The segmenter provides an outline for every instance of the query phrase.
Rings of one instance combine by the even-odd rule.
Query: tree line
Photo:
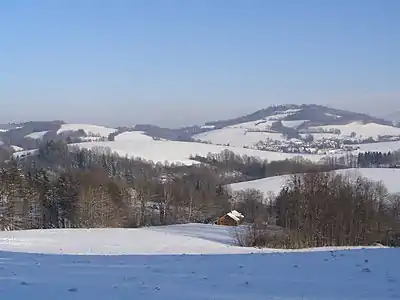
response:
[[[340,169],[349,168],[346,164],[337,162],[333,163],[327,162],[323,164],[317,164],[300,156],[278,161],[270,161],[245,155],[239,155],[229,150],[225,150],[220,153],[210,153],[205,157],[197,156],[192,156],[191,159],[213,166],[220,172],[224,172],[226,174],[233,174],[237,176],[225,176],[224,183],[230,183],[234,182],[252,180],[281,175],[298,173],[321,172],[326,172]]]
[[[219,177],[211,168],[194,166],[190,167],[174,167],[121,157],[103,149],[88,150],[75,148],[71,150],[63,142],[49,142],[39,148],[37,155],[20,160],[12,160],[3,164],[0,170],[0,229],[5,230],[45,228],[114,227],[136,227],[150,225],[160,225],[191,222],[208,222],[226,212],[230,207],[229,196],[226,190],[219,182]]]
[[[357,159],[357,163],[359,167],[367,168],[370,167],[378,167],[380,166],[393,167],[397,165],[400,165],[400,151],[389,152],[385,153],[374,151],[376,152],[371,152],[359,153]]]
[[[244,233],[238,234],[235,238],[240,245],[267,247],[290,248],[360,245],[372,245],[376,243],[391,246],[400,246],[400,195],[391,195],[381,182],[373,182],[360,176],[348,174],[344,175],[332,172],[312,173],[297,175],[292,175],[277,197],[264,198],[250,190],[241,195],[240,199],[253,195],[253,207],[263,207],[251,216],[253,220]]]

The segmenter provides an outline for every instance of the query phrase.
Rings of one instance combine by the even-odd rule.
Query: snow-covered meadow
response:
[[[64,132],[72,131],[76,131],[83,130],[87,135],[92,136],[108,137],[109,134],[114,132],[117,130],[116,129],[103,126],[88,124],[78,124],[69,123],[61,125],[61,127],[57,132],[57,134],[60,134]]]
[[[48,131],[37,131],[39,132],[34,132],[29,134],[25,136],[26,138],[37,139],[42,139],[44,136]]]
[[[386,168],[353,168],[351,169],[345,169],[333,171],[340,174],[352,176],[354,177],[359,175],[373,181],[382,182],[388,190],[389,193],[400,193],[400,186],[399,182],[400,178],[400,169]],[[237,191],[249,189],[255,189],[259,190],[266,195],[271,193],[277,195],[284,186],[291,175],[283,175],[281,176],[276,176],[262,179],[231,184],[230,186],[233,191]]]
[[[272,115],[259,120],[241,123],[236,124],[198,134],[193,136],[193,139],[220,145],[224,145],[228,144],[235,147],[254,147],[257,142],[268,139],[279,141],[283,141],[288,140],[281,133],[273,132],[274,131],[269,132],[273,123],[282,119],[300,110],[301,109],[289,109],[278,114]],[[293,121],[282,121],[283,126],[291,128],[296,128],[309,120],[295,120]]]
[[[210,153],[219,153],[225,150],[229,150],[237,154],[257,157],[271,161],[278,160],[282,160],[300,156],[311,161],[318,162],[325,157],[324,155],[283,153],[266,151],[236,147],[223,146],[201,143],[164,140],[156,140],[146,135],[139,131],[123,133],[116,136],[115,141],[97,142],[85,142],[72,145],[78,147],[91,149],[95,148],[100,149],[109,149],[113,152],[115,152],[122,156],[135,157],[139,157],[145,159],[163,163],[167,161],[171,163],[178,163],[190,165],[197,163],[189,158],[192,156],[199,155],[205,157]]]
[[[372,138],[376,139],[380,136],[400,136],[400,128],[395,127],[391,126],[374,123],[367,123],[365,124],[361,122],[352,122],[345,125],[330,125],[314,127],[310,127],[310,129],[315,129],[330,130],[335,129],[340,130],[341,134],[337,135],[339,138],[343,136],[349,136],[354,132],[356,138],[365,138],[363,139]]]
[[[288,300],[297,299],[315,300],[330,299],[396,299],[400,297],[399,249],[380,248],[343,250],[338,248],[326,249],[311,249],[299,251],[261,250],[231,246],[230,236],[225,227],[201,224],[189,224],[153,228],[131,229],[107,229],[35,230],[15,232],[0,232],[0,291],[1,299],[80,299],[167,299],[247,299],[251,300],[272,299]]]

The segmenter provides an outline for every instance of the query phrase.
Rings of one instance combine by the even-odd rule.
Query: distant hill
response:
[[[400,110],[396,110],[398,111],[394,111],[394,112],[389,114],[385,116],[385,119],[387,119],[391,121],[400,122]]]
[[[291,111],[287,116],[283,116],[280,120],[284,121],[307,120],[309,126],[337,125],[341,125],[356,121],[361,121],[367,123],[371,122],[384,125],[392,125],[391,122],[382,118],[373,117],[366,114],[332,108],[324,106],[312,104],[308,104],[298,105],[291,104],[285,105],[271,106],[267,108],[259,110],[251,114],[231,119],[208,122],[205,123],[206,126],[213,126],[216,128],[220,128],[237,124],[254,121],[277,115],[283,112]]]
[[[201,128],[203,132],[191,136],[195,141],[228,146],[251,148],[261,150],[284,152],[314,153],[345,150],[347,144],[354,144],[396,141],[400,141],[400,125],[391,121],[361,113],[312,104],[297,105],[292,104],[273,106],[259,110],[251,114],[226,120],[207,122]]]
[[[51,140],[64,140],[68,142],[98,141],[113,140],[118,134],[128,131],[140,131],[154,138],[164,139],[176,141],[198,141],[221,145],[228,145],[238,147],[246,147],[264,150],[281,151],[277,149],[273,149],[268,145],[254,145],[269,140],[284,142],[290,139],[308,140],[312,135],[312,139],[322,139],[335,137],[346,138],[351,135],[356,140],[376,139],[382,136],[400,136],[400,126],[392,121],[396,116],[400,117],[400,113],[394,114],[392,119],[375,117],[362,113],[353,112],[314,104],[305,104],[301,105],[289,104],[272,106],[259,110],[253,113],[226,120],[209,121],[202,125],[195,125],[174,129],[148,124],[139,124],[135,126],[112,128],[89,124],[69,124],[62,121],[34,121],[0,125],[0,141],[3,146],[15,149],[23,148],[27,150],[37,148],[40,143]]]

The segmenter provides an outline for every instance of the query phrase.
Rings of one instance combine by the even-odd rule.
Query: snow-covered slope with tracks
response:
[[[396,299],[400,297],[399,249],[389,249],[385,248],[341,250],[337,248],[311,249],[296,252],[261,250],[229,246],[222,226],[198,224],[136,229],[50,230],[34,230],[18,232],[0,232],[0,294],[2,299],[25,299],[36,300],[45,298],[63,300],[69,299],[84,300],[94,299],[99,300],[120,299],[201,300],[205,299],[258,300],[270,299],[289,300]],[[79,252],[83,255],[71,255]],[[207,255],[189,255],[202,253]],[[109,255],[105,254],[127,254],[123,255]]]

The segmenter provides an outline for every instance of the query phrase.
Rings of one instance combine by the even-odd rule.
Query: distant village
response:
[[[357,132],[353,132],[349,135],[342,134],[339,129],[306,128],[308,129],[301,129],[296,136],[283,134],[287,139],[278,140],[269,138],[259,141],[251,146],[244,146],[244,148],[248,148],[266,151],[288,153],[311,154],[340,154],[360,149],[359,144],[387,142],[400,141],[400,136],[384,135],[386,136],[378,136],[377,138],[357,136]],[[276,133],[276,131],[266,129],[266,130],[251,129],[247,132],[263,132]],[[195,140],[198,142],[206,143],[210,144],[210,142]],[[314,137],[317,135],[321,136],[318,138]],[[228,143],[223,146],[230,146]]]
[[[361,137],[357,137],[357,133],[353,132],[349,135],[342,134],[339,129],[308,128],[299,130],[299,136],[295,138],[289,138],[286,140],[278,140],[268,139],[257,142],[252,148],[260,150],[287,153],[312,154],[338,154],[360,149],[359,148],[358,144],[400,141],[400,136],[390,136],[392,135],[378,136],[377,138],[367,137],[369,138]],[[326,134],[326,136],[316,140],[314,134]]]

